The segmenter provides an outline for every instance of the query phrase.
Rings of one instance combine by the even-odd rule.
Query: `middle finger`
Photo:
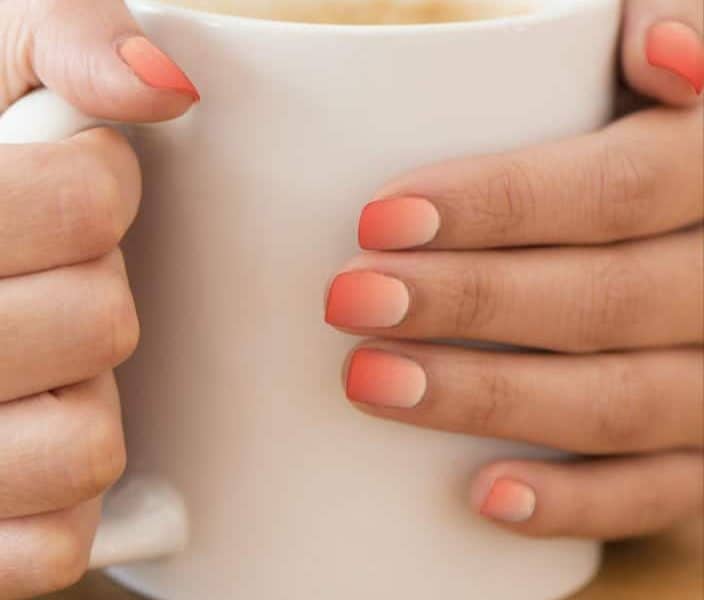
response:
[[[8,279],[0,279],[0,403],[89,379],[125,360],[134,350],[139,333],[138,321],[121,254],[115,250],[111,255],[89,263]]]
[[[701,229],[662,238],[601,248],[537,249],[513,251],[450,253],[368,254],[358,257],[332,283],[327,296],[326,319],[329,324],[352,333],[393,338],[430,339],[471,339],[570,352],[590,352],[602,350],[667,346],[701,342],[704,329],[704,283],[700,275],[703,265]]]
[[[347,396],[355,405],[373,416],[395,420],[417,426],[478,436],[517,440],[584,454],[616,454],[702,446],[704,435],[701,425],[704,365],[701,352],[693,349],[669,350],[582,356],[474,351],[433,344],[403,343],[375,340],[357,347],[347,360],[344,379]]]

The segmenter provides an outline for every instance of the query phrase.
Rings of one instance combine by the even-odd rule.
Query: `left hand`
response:
[[[474,480],[471,503],[480,514],[525,535],[622,538],[658,530],[701,510],[703,497],[704,297],[703,113],[696,89],[704,84],[704,45],[695,29],[703,23],[701,0],[633,0],[627,5],[623,55],[624,74],[633,89],[670,105],[635,113],[594,134],[507,154],[467,158],[418,170],[386,186],[364,211],[360,223],[360,244],[370,252],[353,259],[332,283],[327,300],[327,322],[349,333],[386,338],[365,342],[353,351],[344,369],[349,400],[370,414],[424,427],[524,441],[594,457],[577,462],[504,461],[484,467]],[[409,341],[442,339],[486,340],[553,352],[499,353]]]

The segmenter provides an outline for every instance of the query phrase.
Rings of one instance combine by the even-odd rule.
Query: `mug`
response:
[[[282,600],[385,598],[462,600],[549,600],[565,596],[591,579],[599,563],[599,545],[593,541],[524,539],[495,528],[469,513],[468,482],[479,466],[500,458],[562,456],[526,445],[422,430],[370,418],[348,408],[339,383],[340,366],[353,341],[323,325],[323,295],[331,274],[356,252],[355,225],[360,210],[384,181],[408,169],[464,154],[494,152],[594,130],[610,120],[615,89],[615,54],[620,16],[620,0],[532,0],[529,15],[450,24],[355,26],[290,23],[205,13],[147,0],[131,0],[130,7],[147,34],[182,65],[202,92],[203,101],[176,122],[125,127],[142,161],[146,189],[141,214],[124,247],[143,328],[142,342],[134,358],[119,371],[130,462],[125,482],[110,495],[93,553],[92,566],[113,565],[109,575],[131,588],[161,600],[225,599]],[[43,90],[19,102],[0,119],[0,141],[59,139],[95,123]]]

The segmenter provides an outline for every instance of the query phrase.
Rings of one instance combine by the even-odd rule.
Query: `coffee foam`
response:
[[[357,24],[410,24],[451,22],[489,19],[504,16],[523,14],[529,12],[528,2],[491,2],[479,0],[161,0],[168,3],[205,11],[255,18],[314,23]]]

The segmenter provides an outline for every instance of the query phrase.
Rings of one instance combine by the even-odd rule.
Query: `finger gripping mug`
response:
[[[118,374],[124,406],[130,463],[127,478],[109,499],[93,556],[94,566],[113,565],[109,574],[130,587],[161,600],[226,599],[286,600],[384,598],[465,600],[554,600],[584,584],[598,567],[599,545],[586,540],[522,540],[470,515],[466,484],[480,465],[499,458],[556,456],[545,450],[507,442],[417,430],[399,424],[372,420],[348,408],[339,385],[340,363],[353,342],[323,325],[321,300],[328,277],[356,251],[355,224],[361,208],[385,180],[408,169],[459,155],[497,151],[594,130],[610,119],[615,80],[615,53],[620,11],[619,0],[532,0],[529,15],[463,23],[395,26],[318,25],[249,19],[178,8],[150,0],[128,2],[147,34],[185,68],[202,93],[203,102],[176,122],[127,128],[144,166],[145,196],[141,215],[124,248],[144,332],[138,353]],[[25,99],[0,118],[0,142],[59,139],[94,123],[44,90]]]

